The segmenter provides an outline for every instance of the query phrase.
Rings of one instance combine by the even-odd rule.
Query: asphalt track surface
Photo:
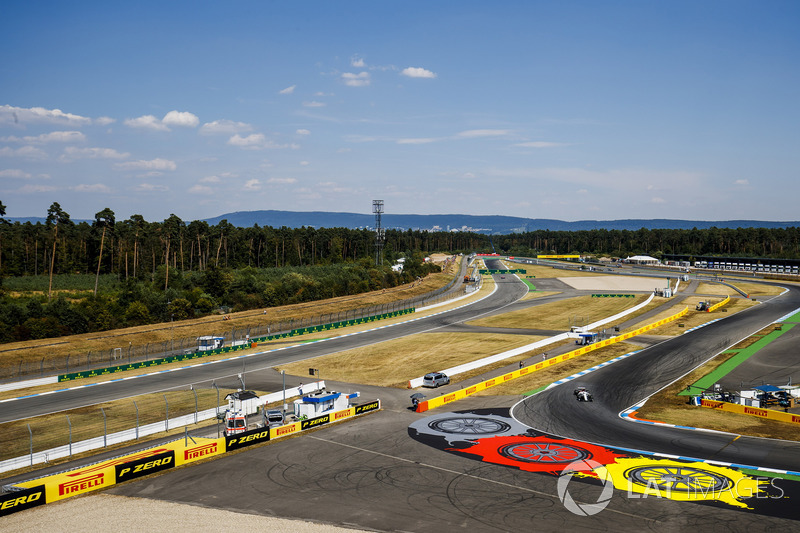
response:
[[[512,411],[513,416],[524,424],[546,433],[591,443],[660,453],[783,470],[800,471],[800,443],[696,431],[637,423],[622,419],[619,413],[643,400],[718,353],[800,307],[800,289],[791,286],[785,294],[706,326],[647,348],[633,356],[568,383],[542,392],[519,403]],[[573,391],[576,386],[585,386],[593,393],[594,401],[590,403],[576,402]]]
[[[0,410],[0,423],[92,405],[113,400],[193,386],[207,386],[212,381],[235,377],[244,371],[248,373],[314,357],[365,346],[391,339],[432,331],[479,317],[502,312],[527,293],[528,288],[523,284],[508,279],[509,283],[498,283],[498,291],[476,303],[454,310],[415,320],[413,315],[408,315],[409,321],[379,329],[381,322],[375,322],[375,329],[357,334],[331,338],[324,341],[301,344],[244,358],[238,358],[205,365],[200,364],[177,371],[159,373],[127,380],[110,382],[88,387],[80,387],[80,381],[66,383],[66,387],[78,387],[51,394],[21,398],[4,404],[4,408]],[[260,390],[280,390],[282,385],[280,377],[273,377],[273,381],[259,384]],[[503,268],[496,259],[486,262],[494,265],[489,268]]]
[[[698,528],[704,531],[759,531],[772,527],[795,528],[797,522],[720,507],[655,498],[631,498],[617,492],[601,514],[583,517],[567,512],[558,495],[557,478],[490,463],[435,449],[409,436],[409,426],[427,417],[409,409],[408,391],[358,386],[364,400],[380,396],[384,409],[349,422],[335,424],[198,464],[110,488],[108,493],[178,502],[245,513],[299,519],[379,531],[447,532],[452,531],[551,531],[580,528],[595,531],[671,531]],[[618,413],[765,324],[800,306],[800,297],[795,289],[780,298],[656,346],[580,379],[596,395],[593,403],[577,403],[571,393],[576,381],[533,396],[515,409],[516,416],[536,429],[597,443],[654,451],[670,450],[694,457],[736,457],[735,462],[789,469],[785,457],[797,458],[796,444],[757,440],[742,448],[742,438],[731,444],[732,436],[683,431],[622,421]],[[429,318],[420,331],[452,324],[508,306],[519,296],[514,283],[500,283],[494,296],[470,308]],[[475,397],[460,401],[455,407],[460,411],[507,410],[519,397]],[[569,490],[576,502],[597,502],[601,489],[592,484],[572,483]],[[76,400],[98,402],[98,387],[89,387],[90,397]],[[398,329],[379,329],[379,339],[396,336]],[[313,356],[304,351],[315,345],[299,346],[295,360]],[[262,361],[265,368],[277,364],[275,354]],[[61,393],[46,400],[63,408]],[[254,379],[267,375],[275,371],[253,371]],[[197,376],[177,380],[181,384],[199,381]],[[240,361],[224,371],[241,372]],[[174,383],[157,383],[154,388],[167,388]],[[330,341],[318,345],[332,352]],[[125,391],[114,396],[134,395],[139,392]],[[370,343],[356,335],[359,345]],[[330,384],[340,390],[345,384]]]

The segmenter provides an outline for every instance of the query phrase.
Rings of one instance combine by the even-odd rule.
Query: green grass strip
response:
[[[530,281],[526,279],[522,279],[523,282],[527,285],[528,285],[529,291],[536,291],[537,289],[534,284]]]
[[[739,471],[743,473],[754,477],[769,478],[777,478],[791,480],[796,481],[800,481],[800,476],[797,476],[790,474],[779,473],[766,471],[742,468],[738,468]]]
[[[800,322],[800,312],[799,312],[795,314],[786,319],[785,322],[791,322],[796,323]]]
[[[688,391],[682,391],[678,395],[687,396],[697,395],[702,390],[707,390],[742,363],[783,334],[792,328],[795,324],[784,324],[783,329],[773,331],[746,348],[740,350],[738,354],[734,356],[722,364],[715,370],[695,382]]]
[[[523,396],[530,396],[538,393],[544,390],[552,384],[547,384],[528,392],[524,393]]]

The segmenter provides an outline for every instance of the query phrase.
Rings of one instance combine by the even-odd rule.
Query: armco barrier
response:
[[[711,306],[707,309],[708,312],[712,312],[720,308],[730,302],[730,296],[727,296],[725,299],[718,303]]]
[[[13,484],[11,492],[0,496],[0,516],[105,488],[126,481],[264,442],[324,424],[341,420],[380,409],[380,400],[375,401],[276,428],[259,428],[227,437],[215,438],[195,437],[173,441],[159,446],[82,467],[77,469]]]
[[[743,414],[760,418],[767,419],[796,424],[800,424],[800,415],[778,411],[770,409],[758,408],[736,404],[728,402],[724,402],[702,399],[700,403],[700,406],[721,411]]]
[[[685,315],[689,311],[687,306],[681,311],[674,315],[621,335],[580,348],[527,367],[522,368],[453,392],[428,400],[421,401],[417,405],[416,412],[423,412],[467,397],[478,392],[554,365],[606,346],[625,340],[675,320]]]
[[[63,374],[58,376],[58,382],[63,382],[117,373],[137,369],[146,368],[179,362],[187,361],[212,355],[216,355],[248,349],[254,347],[257,343],[283,339],[316,332],[340,328],[404,315],[415,312],[415,308],[407,308],[398,311],[343,321],[303,328],[294,329],[289,332],[253,338],[247,343],[210,350],[196,352],[149,360],[136,363],[120,365],[87,371]]]

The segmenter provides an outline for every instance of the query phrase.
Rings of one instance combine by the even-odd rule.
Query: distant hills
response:
[[[598,229],[616,230],[661,229],[706,229],[711,227],[724,228],[777,228],[800,227],[800,221],[789,221],[785,222],[750,220],[706,221],[671,219],[582,220],[571,222],[553,219],[540,219],[495,215],[438,214],[426,215],[402,214],[384,214],[382,216],[382,226],[387,229],[411,229],[444,231],[459,230],[488,234],[505,234],[538,230],[571,231]],[[337,227],[374,229],[375,221],[374,214],[348,213],[318,211],[304,212],[273,210],[261,210],[229,213],[203,220],[214,226],[222,220],[239,227],[263,226],[296,228],[300,227],[329,228]],[[23,218],[6,218],[11,222],[45,223],[44,217],[27,217]],[[75,219],[76,223],[84,221]]]
[[[584,220],[571,222],[553,219],[537,219],[496,215],[434,214],[430,215],[392,214],[383,213],[382,226],[387,229],[413,229],[428,230],[437,229],[443,231],[463,229],[467,231],[490,234],[504,234],[539,230],[570,231],[597,229],[620,230],[656,229],[729,228],[747,227],[768,228],[800,227],[800,221],[781,222],[750,220],[704,221],[661,219],[627,219],[602,221],[594,220]],[[250,227],[254,225],[292,228],[305,226],[319,228],[323,227],[374,228],[375,214],[343,213],[318,211],[302,212],[270,210],[229,213],[204,220],[213,225],[224,219],[235,226]]]

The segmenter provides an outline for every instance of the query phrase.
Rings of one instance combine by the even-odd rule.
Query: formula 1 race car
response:
[[[574,390],[574,394],[578,401],[591,402],[594,400],[590,392],[584,387],[579,387]]]

